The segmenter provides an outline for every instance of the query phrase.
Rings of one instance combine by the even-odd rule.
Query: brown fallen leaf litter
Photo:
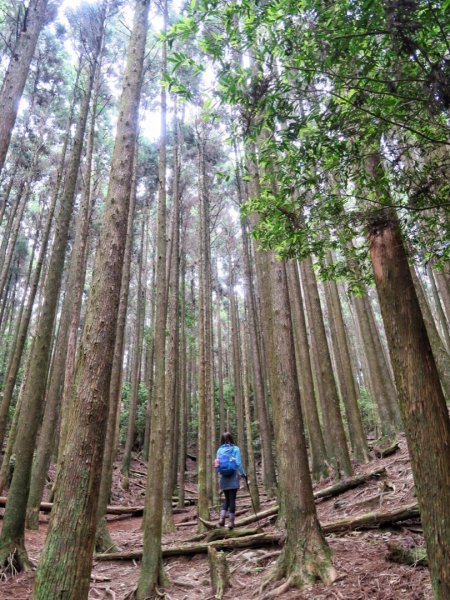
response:
[[[429,572],[426,568],[399,565],[386,560],[387,542],[394,542],[409,547],[424,545],[419,521],[409,521],[402,524],[362,531],[355,531],[327,536],[338,578],[330,587],[319,584],[305,591],[291,590],[277,597],[285,600],[432,600]],[[375,510],[400,507],[414,501],[414,488],[405,439],[400,436],[400,450],[388,457],[374,460],[366,465],[355,464],[355,476],[370,471],[379,466],[386,467],[387,476],[377,480],[370,480],[365,484],[334,497],[317,502],[319,518],[322,523]],[[224,600],[249,600],[258,597],[258,589],[278,556],[278,547],[233,550],[227,554],[231,575],[231,588],[223,595]],[[207,555],[200,554],[189,557],[176,557],[165,559],[165,571],[171,583],[166,595],[166,600],[213,600]],[[141,565],[136,561],[119,562],[95,562],[92,574],[92,581],[89,600],[123,600],[135,587]],[[145,485],[145,464],[135,459],[129,491],[123,490],[120,484],[120,471],[116,469],[111,503],[125,506],[142,505]],[[139,550],[142,546],[142,518],[109,517],[109,524],[113,540],[124,551]],[[18,575],[0,583],[0,600],[29,600],[31,596],[34,572]],[[195,525],[184,525],[195,518],[196,506],[191,506],[176,514],[177,533],[164,536],[164,544],[179,545],[193,537],[197,533]],[[30,557],[37,563],[46,535],[48,517],[41,513],[40,531],[26,531],[26,544]],[[191,497],[196,490],[194,479],[195,463],[188,459],[188,470],[187,497]],[[238,500],[238,508],[245,508],[244,517],[253,513],[247,497]],[[314,489],[320,489],[334,482],[330,478],[319,483]],[[273,522],[265,521],[261,524],[267,532],[274,529]],[[270,506],[263,496],[261,510]],[[212,510],[211,519],[217,518],[217,511]]]

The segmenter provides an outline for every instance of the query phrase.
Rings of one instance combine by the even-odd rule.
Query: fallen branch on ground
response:
[[[322,529],[325,534],[340,532],[347,530],[363,529],[377,527],[383,525],[392,524],[401,521],[419,517],[420,515],[417,503],[413,503],[390,511],[376,511],[356,516],[351,516],[343,518],[333,522],[322,525]]]
[[[348,517],[322,525],[322,529],[325,534],[335,533],[350,530],[369,528],[390,524],[418,517],[419,515],[418,505],[414,503],[391,511],[378,511],[352,517]],[[277,533],[258,533],[258,534],[209,542],[161,549],[163,557],[183,555],[190,555],[207,552],[209,547],[213,547],[217,549],[229,549],[255,547],[276,544],[282,544],[284,536]],[[133,552],[102,554],[95,555],[95,560],[139,560],[142,556],[142,551],[133,551]]]
[[[216,549],[230,549],[265,546],[267,545],[280,544],[282,540],[281,534],[265,533],[260,533],[255,535],[214,541],[207,543],[202,543],[178,546],[174,547],[163,547],[162,552],[162,557],[167,557],[185,555],[193,555],[203,553],[207,553],[210,546]],[[99,561],[120,560],[140,560],[142,557],[142,551],[132,551],[128,552],[124,552],[100,554],[95,555],[94,559]]]

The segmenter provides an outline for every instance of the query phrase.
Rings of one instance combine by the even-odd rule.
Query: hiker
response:
[[[220,513],[220,519],[218,523],[220,527],[224,527],[227,511],[229,514],[229,529],[234,530],[236,506],[236,498],[237,492],[240,486],[240,476],[247,478],[241,459],[240,449],[234,442],[232,435],[228,432],[224,432],[221,436],[220,447],[218,448],[214,465],[220,477],[220,489],[224,492],[225,498]]]

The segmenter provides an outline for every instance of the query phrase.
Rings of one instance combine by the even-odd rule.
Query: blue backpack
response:
[[[222,476],[226,477],[230,477],[234,475],[237,470],[237,466],[235,458],[233,452],[235,447],[230,445],[226,445],[222,446],[218,449],[218,458],[219,462],[218,471]]]

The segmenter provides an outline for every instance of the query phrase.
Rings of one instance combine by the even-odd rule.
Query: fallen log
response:
[[[208,548],[212,547],[216,549],[226,549],[230,550],[238,548],[257,547],[271,545],[278,545],[282,542],[283,538],[280,534],[268,533],[260,533],[255,535],[214,541],[207,543],[202,543],[162,548],[162,556],[167,557],[185,555],[193,555],[208,552]],[[132,551],[128,552],[124,552],[100,554],[94,555],[94,559],[98,561],[133,560],[140,560],[142,557],[142,551]]]
[[[230,572],[225,553],[216,549],[213,547],[208,547],[208,556],[210,568],[211,585],[214,596],[217,600],[221,600],[230,585],[229,578],[230,580]]]
[[[420,515],[417,503],[412,503],[408,505],[389,511],[376,511],[356,516],[346,517],[333,522],[322,525],[322,531],[326,534],[334,533],[349,530],[372,528],[395,523],[406,520],[419,517]]]
[[[126,514],[137,515],[142,515],[144,510],[144,506],[127,506],[111,505],[107,507],[107,514],[114,515],[122,515]],[[54,504],[50,502],[41,502],[39,511],[47,513],[50,513]],[[5,507],[7,502],[7,497],[2,496],[0,499],[0,507]]]
[[[417,503],[412,504],[390,511],[379,511],[342,519],[322,525],[322,531],[326,534],[358,529],[372,528],[377,526],[391,524],[409,519],[419,517],[419,512]],[[162,549],[163,557],[198,554],[208,552],[209,546],[218,549],[230,549],[262,546],[275,544],[279,545],[283,543],[284,536],[276,533],[258,533],[258,534],[235,538],[224,539],[215,541],[174,547],[167,547]],[[101,554],[95,555],[95,559],[100,561],[111,560],[139,560],[142,556],[142,551],[132,551],[132,552]]]
[[[385,474],[386,470],[382,467],[356,477],[350,478],[314,492],[314,498],[317,499],[329,498],[340,494],[348,490],[355,488],[373,478],[379,477]],[[278,514],[278,504],[269,509],[236,521],[236,526],[244,526],[272,516]],[[199,519],[208,529],[212,529],[216,528],[216,524],[210,521]]]
[[[427,567],[428,565],[427,553],[425,548],[417,548],[419,547],[408,548],[392,543],[387,543],[388,551],[386,558],[388,560],[400,564],[404,564],[415,567],[418,566]]]
[[[359,486],[373,478],[377,478],[386,474],[386,469],[383,467],[361,475],[341,481],[335,484],[314,492],[314,498],[316,499],[332,497]]]

